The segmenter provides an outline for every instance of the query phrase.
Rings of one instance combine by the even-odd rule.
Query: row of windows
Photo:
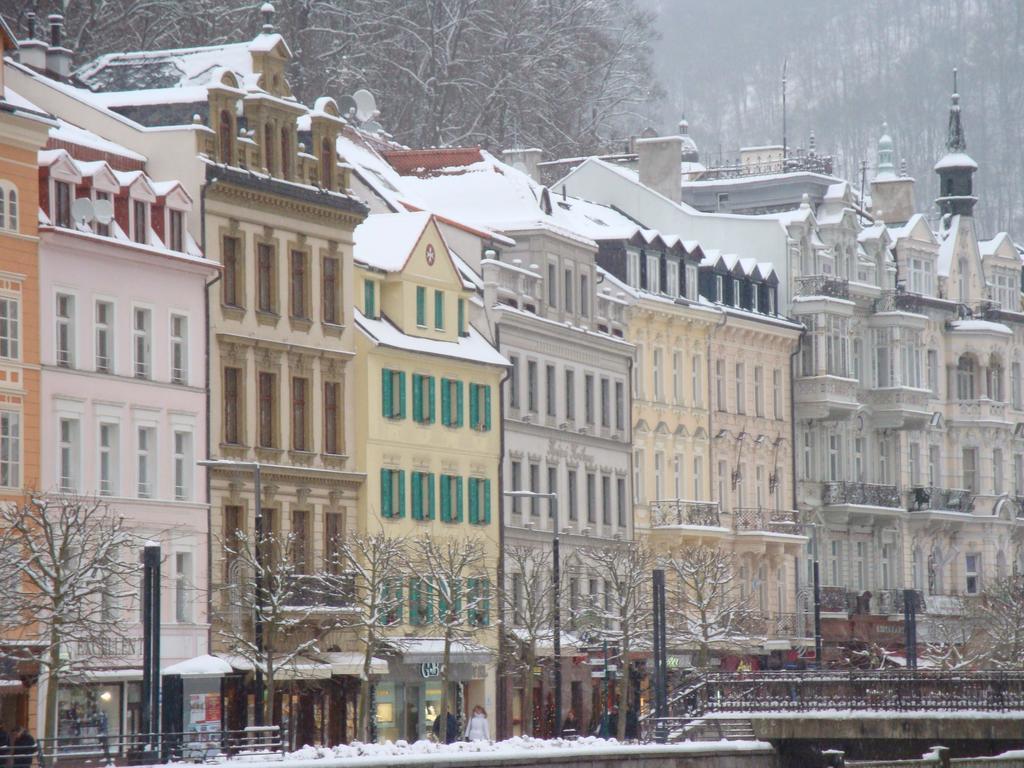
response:
[[[407,418],[407,372],[384,368],[382,372],[381,386],[382,396],[382,415],[388,419],[399,420]],[[436,424],[436,377],[422,374],[412,374],[413,421],[422,424]],[[440,378],[441,399],[441,425],[457,428],[464,426],[464,382],[446,378]],[[490,431],[492,426],[491,386],[471,382],[468,387],[469,391],[469,428],[479,431]]]
[[[173,461],[173,489],[160,489],[159,484],[158,462],[161,449],[156,426],[136,426],[134,434],[134,443],[128,450],[134,450],[134,472],[127,485],[122,482],[122,432],[120,423],[100,421],[97,426],[97,443],[93,448],[96,467],[95,488],[100,496],[132,496],[143,499],[170,497],[184,502],[193,498],[193,474],[194,468],[193,435],[190,431],[174,430],[168,449]],[[82,461],[83,453],[81,420],[77,418],[60,418],[58,425],[58,486],[60,491],[69,493],[87,490],[82,474]],[[17,455],[18,446],[8,444],[8,450]]]
[[[55,349],[57,366],[67,368],[86,368],[79,359],[77,296],[58,292],[55,302]],[[92,369],[100,373],[115,373],[117,365],[116,354],[116,341],[118,330],[115,317],[115,302],[98,298],[93,305],[92,328],[93,352]],[[154,377],[153,347],[154,313],[151,308],[136,305],[131,308],[131,373],[135,378],[150,379]],[[170,342],[169,379],[174,384],[188,384],[188,355],[189,321],[184,314],[170,313],[168,330]],[[9,334],[17,331],[17,324],[3,319],[17,316],[17,307],[11,307],[12,300],[0,300],[0,352],[5,349],[17,351],[17,337]],[[1,335],[6,329],[8,336]]]
[[[598,377],[591,373],[583,373],[582,421],[588,425],[594,425],[599,418],[601,427],[621,430],[625,429],[625,383],[605,376]],[[561,387],[564,398],[562,414],[567,421],[574,421],[578,418],[577,409],[578,395],[576,370],[567,366],[562,370]],[[544,412],[547,417],[559,418],[558,400],[559,376],[555,364],[545,364],[544,369]],[[527,360],[526,369],[525,410],[530,413],[539,413],[540,395],[538,374],[539,364],[536,360]],[[522,367],[519,355],[510,355],[511,369],[508,381],[508,393],[510,409],[517,410],[523,407],[523,398],[521,392]]]
[[[256,242],[255,309],[261,313],[279,317],[282,313],[280,302],[281,270],[277,247],[270,243]],[[291,249],[286,260],[287,279],[287,312],[292,319],[309,321],[313,318],[311,254],[305,250]],[[223,267],[222,284],[222,303],[229,307],[243,310],[246,306],[246,272],[247,260],[242,239],[236,236],[225,236],[222,240],[221,254]],[[344,322],[341,295],[341,259],[337,256],[323,256],[320,267],[320,318],[324,324],[339,325]]]
[[[748,397],[747,373],[746,363],[736,363],[732,365],[733,390],[732,394],[733,412],[742,415],[746,415],[749,406]],[[765,369],[761,366],[755,366],[753,370],[753,415],[760,418],[768,417],[765,400]],[[720,359],[715,361],[715,379],[716,409],[722,412],[729,412],[727,377],[727,363]],[[776,368],[771,371],[772,376],[771,387],[771,418],[782,419],[784,414],[783,372],[781,368]]]
[[[637,344],[638,365],[634,369],[634,387],[638,399],[650,399],[656,402],[667,402],[665,386],[665,356],[663,348],[655,347],[651,350],[650,368],[645,377],[646,358],[643,344]],[[686,404],[685,392],[687,375],[684,369],[684,353],[675,350],[672,354],[671,387],[672,403],[679,405]],[[693,407],[702,408],[704,403],[703,357],[699,355],[692,355],[689,375],[690,401]],[[649,391],[646,379],[649,375],[651,388]]]
[[[313,568],[313,512],[307,509],[290,509],[289,521],[290,525],[288,540],[290,550],[288,554],[292,566],[297,573],[309,573]],[[344,570],[345,565],[342,553],[345,531],[345,520],[343,512],[323,512],[322,570],[334,575],[340,575]],[[225,555],[224,580],[230,584],[238,575],[231,572],[233,564],[241,547],[240,535],[250,529],[246,524],[245,509],[237,505],[226,505],[223,511],[223,538]],[[280,510],[264,505],[261,509],[263,531],[268,535],[277,535],[280,530]],[[272,559],[276,554],[271,546],[266,554]]]
[[[588,265],[576,265],[569,261],[562,271],[561,292],[559,290],[559,267],[557,261],[549,261],[547,275],[547,304],[553,309],[561,309],[568,314],[578,312],[583,319],[590,316],[592,299],[590,270]],[[579,268],[578,283],[575,274]]]
[[[472,477],[465,478],[455,475],[415,471],[408,473],[404,470],[383,468],[380,477],[380,511],[383,518],[397,519],[406,517],[406,501],[407,487],[410,498],[409,515],[414,520],[431,521],[439,518],[442,522],[461,523],[466,518],[471,525],[489,525],[491,521],[491,479]]]
[[[583,475],[583,502],[584,516],[587,523],[596,524],[600,516],[601,525],[625,527],[627,523],[627,505],[628,499],[625,478],[591,472],[582,473],[571,467],[566,470],[564,491],[560,492],[558,486],[558,465],[548,465],[545,469],[546,493],[556,493],[564,508],[563,513],[572,523],[580,519],[580,476]],[[537,462],[527,463],[525,479],[521,460],[513,460],[510,464],[509,490],[517,491],[526,490],[536,493],[541,493],[541,465]],[[524,513],[524,505],[529,505],[529,517],[540,518],[542,499],[512,497],[511,513],[516,517]],[[546,503],[548,517],[553,519],[554,509],[549,499]]]
[[[466,578],[464,587],[460,584],[437,584],[429,579],[411,576],[406,583],[407,601],[403,599],[403,584],[399,582],[386,585],[383,602],[392,609],[381,618],[381,624],[396,625],[403,623],[403,606],[408,605],[408,623],[415,626],[426,626],[434,623],[447,624],[457,623],[464,612],[466,621],[470,626],[485,627],[490,625],[490,600],[491,590],[490,581],[487,577]]]
[[[696,264],[674,259],[663,253],[650,254],[645,251],[627,251],[626,282],[632,287],[654,293],[696,301],[698,294],[698,268]]]
[[[689,491],[691,500],[699,500],[705,498],[704,479],[704,456],[695,454],[692,460],[691,485],[688,490],[685,478],[686,464],[683,453],[676,453],[672,460],[672,472],[673,484],[671,488],[671,496],[666,495],[668,489],[665,484],[669,476],[666,464],[666,454],[662,451],[654,451],[653,456],[654,464],[653,468],[654,496],[653,500],[678,499],[686,499]],[[646,472],[645,451],[637,448],[634,455],[634,494],[636,503],[647,503]]]
[[[311,398],[313,393],[311,380],[306,377],[292,376],[288,388],[288,407],[291,436],[291,450],[313,451],[312,422],[314,410]],[[279,391],[278,374],[261,370],[257,375],[257,445],[262,448],[282,448],[279,430]],[[242,445],[245,434],[244,406],[245,384],[244,373],[241,368],[225,367],[224,372],[224,443]],[[342,390],[340,382],[324,381],[322,387],[322,402],[319,410],[322,420],[322,453],[337,455],[343,453],[343,433],[341,421],[342,403]]]

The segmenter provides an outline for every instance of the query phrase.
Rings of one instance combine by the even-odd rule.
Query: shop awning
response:
[[[362,678],[363,674],[364,656],[361,652],[327,652],[322,655],[324,661],[330,664],[334,676],[353,676]],[[378,675],[386,675],[389,670],[387,661],[374,657],[371,661],[371,674]]]
[[[394,642],[396,650],[401,653],[403,662],[410,664],[443,663],[444,643],[443,639],[429,638],[403,638]],[[490,664],[493,660],[493,652],[481,646],[473,646],[457,641],[451,643],[450,652],[451,663],[479,664]]]
[[[161,675],[178,675],[183,678],[218,677],[232,673],[233,669],[231,664],[226,660],[208,654],[204,654],[166,667],[162,670]]]
[[[0,690],[17,688],[15,689],[23,689],[24,687],[23,683],[19,680],[7,679],[0,679]]]
[[[275,667],[274,677],[278,680],[300,680],[327,679],[332,676],[332,669],[330,664],[303,657],[299,657]],[[250,660],[238,655],[223,655],[219,657],[226,661],[233,670],[248,672],[254,670],[254,665]]]

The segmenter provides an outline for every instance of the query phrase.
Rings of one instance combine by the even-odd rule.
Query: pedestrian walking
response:
[[[35,740],[26,728],[20,727],[15,731],[10,751],[12,756],[12,768],[31,768],[36,752],[37,746]]]
[[[485,709],[480,705],[476,705],[473,709],[472,715],[468,722],[464,735],[467,741],[488,741],[490,740],[487,716]]]

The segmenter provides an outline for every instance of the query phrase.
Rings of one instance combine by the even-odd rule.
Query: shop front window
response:
[[[122,682],[112,682],[108,684],[91,684],[60,687],[58,702],[58,737],[79,739],[82,746],[98,743],[99,737],[120,735],[122,725]]]

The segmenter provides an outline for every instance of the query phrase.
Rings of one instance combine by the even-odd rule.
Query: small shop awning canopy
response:
[[[401,638],[392,641],[396,650],[401,653],[403,661],[408,664],[443,663],[444,645],[444,640],[435,638]],[[459,641],[451,642],[450,653],[451,663],[479,664],[488,664],[492,662],[494,656],[490,650],[481,646],[471,645]]]
[[[348,676],[363,677],[364,655],[360,652],[328,652],[321,655],[323,659],[330,664],[333,676]],[[386,660],[372,657],[370,672],[374,675],[388,675],[389,668]]]
[[[231,664],[225,660],[209,654],[204,654],[166,667],[162,670],[161,675],[178,675],[184,678],[213,677],[218,677],[232,673],[233,669]]]

